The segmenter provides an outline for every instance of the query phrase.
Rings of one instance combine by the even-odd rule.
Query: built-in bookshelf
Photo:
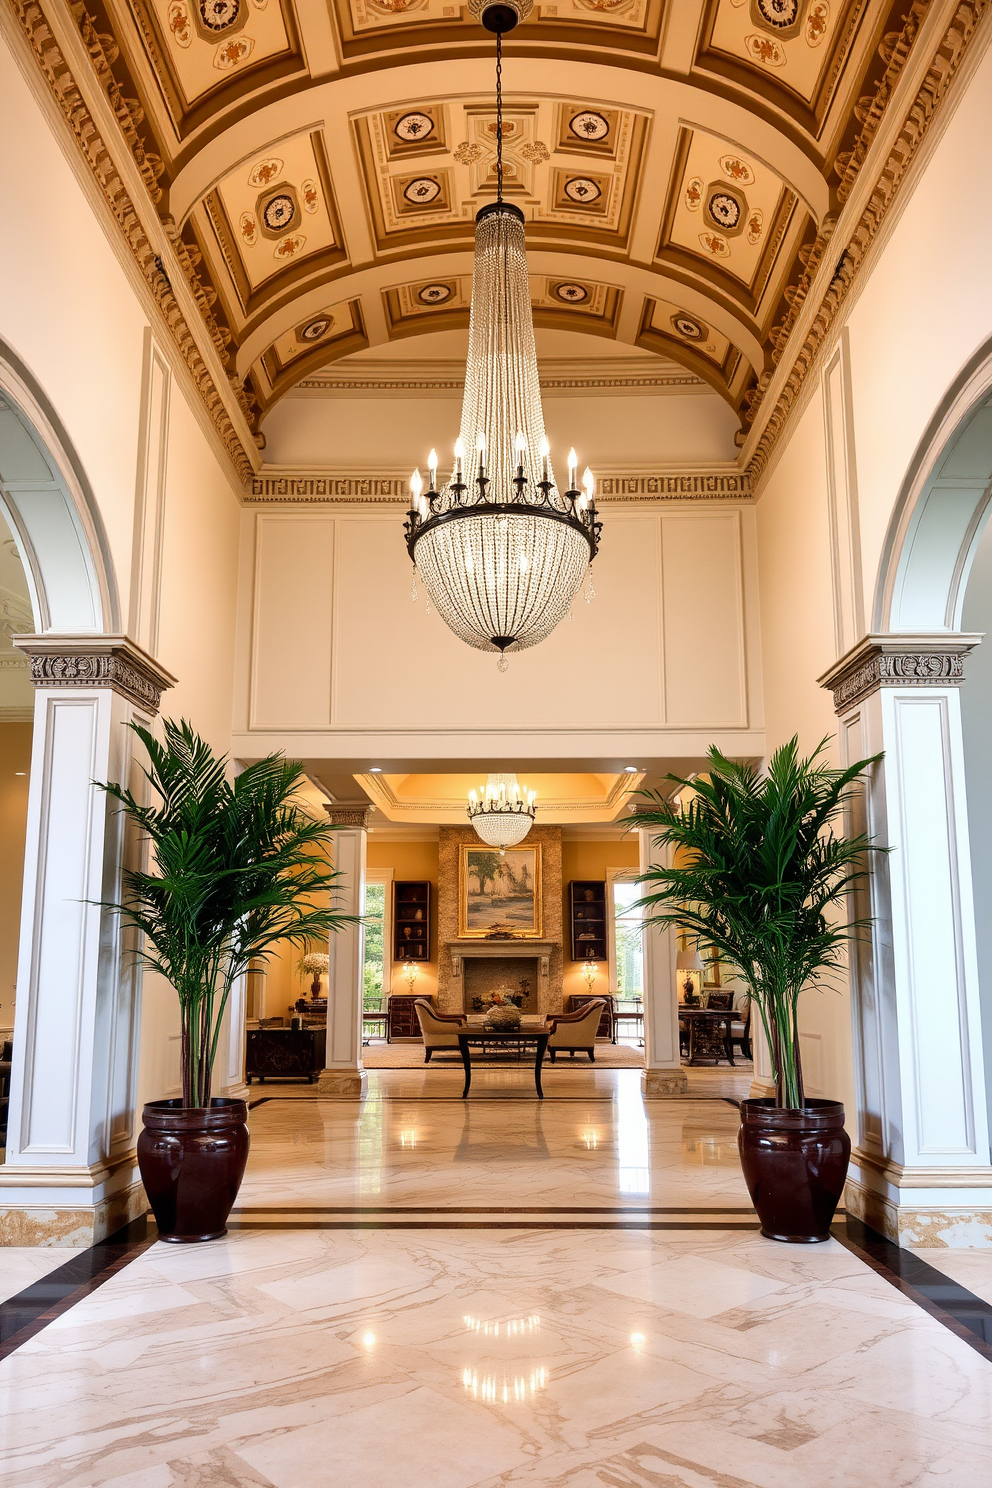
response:
[[[393,960],[399,962],[429,962],[431,958],[431,882],[427,880],[394,882],[393,923]]]
[[[606,961],[608,953],[607,938],[607,898],[605,880],[571,881],[569,885],[569,911],[571,946],[571,957],[573,961]]]

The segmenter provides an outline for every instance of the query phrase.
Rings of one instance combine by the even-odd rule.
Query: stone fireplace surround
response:
[[[459,937],[458,932],[458,866],[461,845],[478,845],[479,839],[471,827],[441,825],[439,832],[438,920],[439,963],[438,1006],[441,1011],[471,1012],[471,993],[465,1006],[465,961],[474,958],[514,959],[531,965],[519,975],[531,974],[536,961],[536,996],[525,1010],[551,1014],[563,1010],[562,882],[561,827],[535,825],[525,840],[525,844],[542,844],[542,938],[534,939],[489,940],[482,937]]]

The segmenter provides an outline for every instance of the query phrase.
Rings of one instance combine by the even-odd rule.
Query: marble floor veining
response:
[[[976,1488],[992,1480],[992,1365],[839,1242],[807,1247],[780,1246],[759,1236],[736,1161],[736,1112],[726,1099],[645,1102],[620,1070],[582,1099],[525,1103],[491,1094],[465,1101],[425,1100],[381,1086],[358,1104],[274,1098],[252,1110],[252,1160],[227,1239],[198,1247],[154,1245],[0,1363],[0,1488],[589,1488]]]

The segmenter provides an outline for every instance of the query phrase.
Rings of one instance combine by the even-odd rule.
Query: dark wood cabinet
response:
[[[616,999],[611,994],[594,992],[587,993],[575,993],[569,994],[569,1006],[568,1011],[573,1011],[592,1000],[604,998],[607,1005],[603,1008],[597,1032],[597,1037],[603,1037],[615,1042],[615,1026],[614,1017],[616,1010]]]
[[[417,1000],[425,1000],[434,1005],[435,999],[433,995],[427,994],[394,994],[389,996],[387,1006],[387,1043],[395,1039],[420,1038],[421,1032],[414,1005]]]
[[[255,1077],[262,1083],[266,1077],[307,1079],[314,1084],[325,1064],[326,1042],[326,1027],[296,1029],[249,1029],[247,1035],[246,1066],[246,1079],[250,1085]]]
[[[431,958],[431,881],[394,881],[393,916],[393,960],[400,962],[429,962]]]
[[[608,955],[607,930],[607,898],[605,881],[570,881],[569,886],[569,912],[571,947],[571,960],[576,961],[591,961],[606,962]]]

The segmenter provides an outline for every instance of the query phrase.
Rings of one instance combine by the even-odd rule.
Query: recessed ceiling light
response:
[[[14,772],[15,776],[24,777],[27,775],[27,772]]]
[[[638,767],[632,766],[626,766],[622,768],[624,773],[638,773]]]
[[[382,767],[370,767],[369,773],[382,773]]]

